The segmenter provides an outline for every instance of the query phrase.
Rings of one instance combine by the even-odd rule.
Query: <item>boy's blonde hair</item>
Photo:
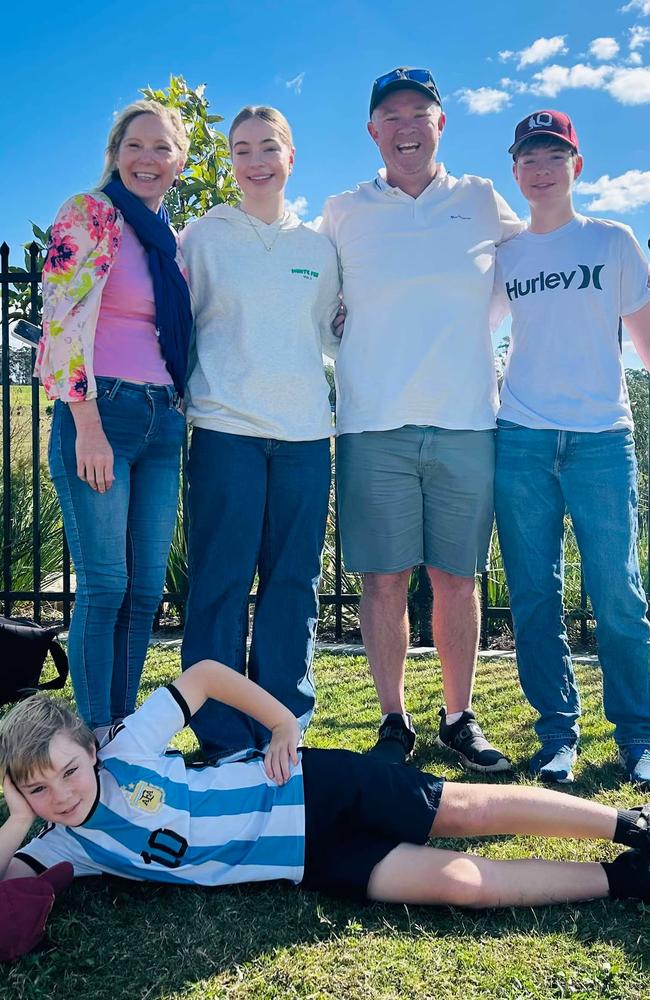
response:
[[[15,705],[0,721],[0,781],[8,770],[13,781],[23,783],[36,773],[46,771],[51,767],[50,742],[56,734],[63,733],[89,753],[97,746],[95,736],[62,698],[53,698],[37,693]]]
[[[107,146],[105,152],[104,171],[97,187],[102,188],[111,178],[112,173],[116,168],[116,164],[119,148],[129,126],[133,120],[143,114],[152,114],[170,128],[181,159],[185,161],[189,150],[190,142],[180,112],[177,108],[169,108],[155,101],[142,99],[132,103],[118,113],[108,137]]]
[[[279,110],[270,106],[262,106],[250,105],[244,107],[236,116],[233,121],[228,134],[229,143],[232,149],[232,141],[234,133],[241,123],[256,117],[265,122],[277,131],[282,141],[289,147],[293,148],[293,140],[291,128],[287,119]]]

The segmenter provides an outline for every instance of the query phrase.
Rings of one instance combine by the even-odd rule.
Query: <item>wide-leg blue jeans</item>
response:
[[[183,670],[202,658],[214,658],[244,673],[274,695],[295,714],[304,730],[310,722],[315,703],[312,664],[318,615],[318,593],[330,481],[330,440],[284,441],[193,428],[189,462],[189,595],[182,652]],[[192,726],[208,758],[251,747],[264,747],[270,732],[233,709],[211,700],[193,717]],[[257,571],[258,582],[250,652],[246,666],[248,598]]]
[[[599,658],[603,670],[604,712],[614,727],[618,745],[650,744],[650,626],[646,616],[647,606],[639,570],[637,547],[637,484],[633,437],[628,430],[593,433],[530,429],[505,421],[498,421],[494,507],[512,609],[519,676],[526,697],[540,715],[535,727],[542,744],[576,744],[579,734],[580,702],[566,633],[563,603],[565,510],[571,517],[595,618]]]
[[[180,450],[185,431],[185,421],[171,387],[99,377],[97,403],[102,425],[114,453],[114,484],[104,495],[97,492],[76,476],[76,430],[69,406],[59,401],[55,402],[49,449],[50,472],[60,501],[65,528],[76,577],[76,592],[68,643],[71,678],[80,715],[92,729],[108,725],[133,711],[155,613],[163,590],[167,561],[178,507]]]

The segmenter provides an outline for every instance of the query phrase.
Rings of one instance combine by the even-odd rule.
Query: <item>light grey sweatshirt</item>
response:
[[[334,357],[339,341],[331,334],[331,322],[338,307],[339,278],[336,251],[327,238],[305,226],[298,218],[288,213],[271,226],[245,215],[241,210],[220,204],[181,233],[182,253],[188,269],[195,323],[188,382],[188,419],[196,426],[217,431],[284,440],[315,440],[332,434],[329,388],[324,372],[322,352]]]

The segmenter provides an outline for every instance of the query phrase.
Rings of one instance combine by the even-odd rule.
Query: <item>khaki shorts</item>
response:
[[[337,440],[337,464],[336,471],[340,529],[345,566],[350,571],[370,573],[395,573],[422,564],[460,576],[471,577],[485,568],[491,537],[493,516],[494,430],[456,430],[408,425],[397,429],[341,435]]]

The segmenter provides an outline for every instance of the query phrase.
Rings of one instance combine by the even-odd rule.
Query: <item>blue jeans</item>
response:
[[[80,715],[91,728],[108,725],[133,711],[154,617],[163,589],[168,555],[178,507],[180,448],[185,434],[185,420],[177,405],[172,387],[135,383],[99,376],[97,403],[102,425],[114,454],[114,484],[104,495],[96,492],[76,475],[76,430],[69,406],[59,401],[55,403],[49,449],[50,473],[60,501],[65,529],[76,575],[76,595],[68,642],[71,678]]]
[[[498,421],[495,496],[497,525],[512,608],[519,676],[524,693],[539,715],[535,728],[542,744],[576,744],[579,734],[580,703],[565,626],[563,602],[565,510],[571,517],[595,618],[599,657],[602,668],[605,716],[614,726],[618,745],[650,744],[650,626],[646,617],[647,606],[640,575],[637,550],[637,494],[636,465],[632,433],[625,430],[595,433],[529,429],[506,421]]]
[[[315,701],[312,667],[318,612],[318,592],[330,480],[329,439],[288,442],[193,428],[189,464],[189,595],[182,652],[183,670],[202,658],[214,658],[249,676],[287,706],[306,729],[313,713]],[[269,739],[269,731],[232,708],[211,700],[193,717],[192,725],[207,758],[251,747],[262,747]],[[257,570],[258,582],[251,645],[246,672],[246,640],[248,628],[248,598]]]

